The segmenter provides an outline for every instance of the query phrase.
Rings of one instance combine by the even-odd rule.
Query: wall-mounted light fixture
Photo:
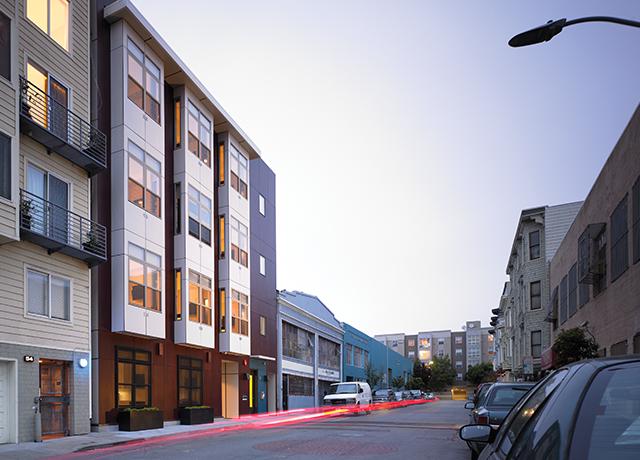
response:
[[[85,358],[80,358],[78,362],[79,367],[84,369],[85,368],[88,366],[88,360]]]

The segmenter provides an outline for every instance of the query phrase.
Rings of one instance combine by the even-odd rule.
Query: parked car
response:
[[[412,399],[416,400],[423,399],[423,396],[421,391],[419,390],[410,390],[410,391],[412,398]]]
[[[559,369],[540,382],[514,406],[499,429],[492,425],[474,424],[463,426],[458,433],[462,440],[486,445],[479,456],[480,460],[495,460],[509,458],[521,460],[550,459],[566,460],[597,459],[636,460],[640,457],[640,355],[582,361]]]
[[[325,405],[355,405],[359,407],[363,407],[367,413],[370,413],[370,408],[369,406],[372,402],[372,393],[369,384],[365,382],[343,382],[331,384],[329,392],[324,398],[323,401]]]
[[[493,384],[495,382],[485,382],[480,384],[479,384],[474,391],[473,402],[475,406],[479,406],[479,400],[484,397],[489,389]]]
[[[472,401],[465,404],[465,408],[471,409],[470,417],[472,424],[483,424],[492,425],[497,428],[503,421],[511,409],[534,385],[533,383],[494,383],[488,387],[484,395],[479,395],[477,407]],[[472,459],[475,459],[485,446],[479,443],[469,442],[467,443],[472,451]]]
[[[424,398],[428,400],[434,400],[435,398],[435,393],[433,392],[427,392],[424,394]]]
[[[414,398],[409,390],[405,390],[401,393],[403,393],[403,400],[411,400]]]
[[[396,401],[403,401],[403,391],[396,391],[395,394]]]
[[[396,397],[395,393],[390,389],[378,389],[373,392],[373,402],[376,403],[395,401]]]

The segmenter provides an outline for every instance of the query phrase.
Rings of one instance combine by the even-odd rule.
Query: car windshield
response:
[[[357,393],[357,385],[355,384],[338,384],[336,385],[332,385],[329,394],[350,394]]]
[[[374,393],[374,395],[379,396],[388,396],[389,392],[389,390],[376,390]]]
[[[529,387],[498,386],[492,392],[488,394],[485,406],[504,406],[511,407],[517,403],[529,390]]]

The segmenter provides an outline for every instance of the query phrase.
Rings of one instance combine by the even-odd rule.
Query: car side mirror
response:
[[[465,409],[471,410],[475,409],[475,404],[472,402],[466,402],[464,408],[465,406]]]
[[[488,425],[466,425],[459,429],[459,436],[462,440],[466,441],[484,443],[488,443],[492,442],[495,437],[495,431]]]
[[[358,393],[363,393],[364,391],[364,389],[363,388],[359,388]]]

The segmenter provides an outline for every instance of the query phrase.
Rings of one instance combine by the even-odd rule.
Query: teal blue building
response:
[[[382,375],[382,379],[376,387],[381,388],[390,387],[393,378],[400,376],[406,381],[411,376],[413,368],[413,361],[390,349],[387,346],[348,324],[342,323],[344,331],[343,354],[343,375],[345,381],[366,381],[365,363],[369,362],[374,371]]]

